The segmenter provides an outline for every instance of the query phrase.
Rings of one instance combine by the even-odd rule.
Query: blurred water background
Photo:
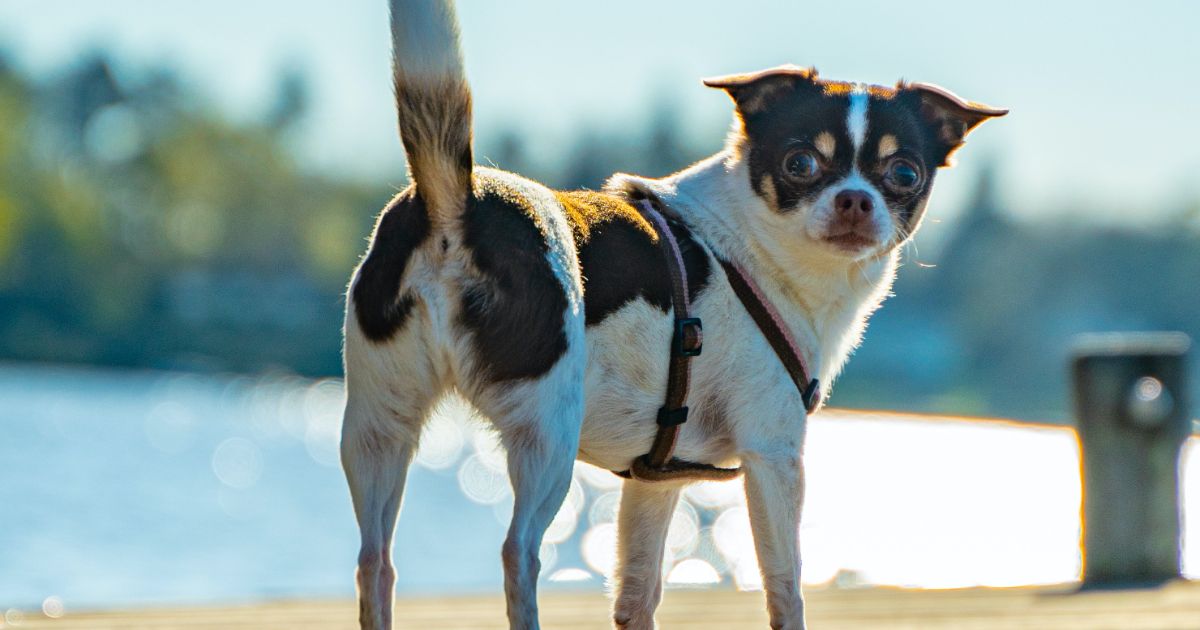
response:
[[[351,596],[357,532],[336,457],[342,383],[277,375],[251,378],[152,372],[125,373],[0,367],[3,481],[0,485],[0,605],[36,608],[49,598],[71,608],[241,601],[300,596]],[[877,584],[934,588],[1062,583],[1076,579],[1080,570],[1078,445],[1069,430],[956,419],[830,410],[813,421],[808,448],[808,492],[801,538],[807,584],[855,587]],[[399,593],[496,592],[502,587],[499,550],[512,508],[502,452],[489,432],[458,403],[450,401],[427,430],[408,487],[395,540]],[[665,569],[672,588],[719,584],[756,590],[760,584],[740,485],[737,481],[689,487],[673,520]],[[541,553],[546,588],[599,588],[614,566],[614,519],[620,480],[609,472],[580,464],[567,501],[549,530]],[[1200,470],[1190,444],[1184,470],[1186,506],[1200,506]],[[1200,554],[1189,545],[1184,566],[1190,575],[1200,574]],[[1188,519],[1188,537],[1200,537],[1200,519]]]
[[[214,0],[201,4],[11,0],[0,5],[0,608],[63,601],[69,607],[350,595],[357,534],[336,456],[341,295],[378,210],[405,182],[391,106],[385,4]],[[1079,570],[1077,449],[1070,422],[1065,362],[1074,333],[1173,328],[1200,338],[1200,120],[1193,115],[1200,82],[1189,81],[1194,3],[1097,3],[1091,10],[1020,0],[999,11],[935,2],[921,10],[882,1],[849,8],[747,1],[736,13],[715,0],[647,5],[623,0],[602,5],[463,3],[467,66],[476,95],[478,159],[565,188],[596,188],[615,170],[662,176],[718,149],[728,124],[728,99],[698,86],[697,77],[790,63],[815,64],[833,78],[929,80],[1015,113],[974,133],[958,168],[942,174],[924,228],[906,252],[895,289],[833,392],[834,411],[814,420],[809,442],[810,489],[804,525],[805,580],[815,584],[895,584],[931,587],[1049,583],[1075,579]],[[411,478],[396,545],[403,593],[497,591],[500,548],[510,497],[494,441],[452,403],[434,424]],[[736,484],[697,486],[676,516],[668,566],[671,584],[756,586],[750,540]],[[616,477],[583,466],[543,555],[547,587],[598,588],[610,567]],[[986,422],[887,416],[857,409],[1004,417],[1039,423],[1025,428]],[[1187,459],[1187,504],[1197,506],[1197,465]],[[651,37],[630,25],[629,14],[659,26]],[[1187,549],[1186,571],[1200,573],[1195,544]],[[1200,371],[1192,371],[1191,398],[1200,401]]]

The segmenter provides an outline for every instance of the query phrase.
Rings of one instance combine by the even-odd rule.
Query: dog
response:
[[[1005,113],[928,84],[866,85],[824,80],[814,70],[791,66],[706,80],[705,85],[728,92],[737,113],[723,150],[664,179],[615,174],[601,191],[558,192],[517,175],[475,165],[472,151],[471,96],[464,74],[456,19],[451,0],[391,0],[395,96],[411,184],[384,208],[348,289],[344,336],[346,401],[340,451],[362,537],[357,572],[361,628],[390,628],[394,577],[390,546],[409,467],[427,417],[438,400],[452,391],[464,396],[490,421],[506,451],[514,499],[513,518],[501,551],[509,627],[539,628],[536,597],[539,543],[567,493],[575,459],[614,471],[628,470],[656,436],[655,416],[667,384],[674,319],[663,239],[634,200],[653,200],[667,215],[685,267],[692,312],[704,320],[704,355],[695,359],[687,401],[693,411],[673,450],[684,461],[740,466],[772,628],[804,628],[798,536],[804,485],[803,458],[807,406],[769,343],[732,291],[720,260],[734,261],[760,286],[821,383],[831,383],[864,332],[868,317],[888,295],[903,246],[922,222],[934,177],[977,124]],[[668,525],[686,480],[653,483],[634,478],[624,482],[619,510],[613,622],[617,628],[650,629],[662,594],[661,566]]]

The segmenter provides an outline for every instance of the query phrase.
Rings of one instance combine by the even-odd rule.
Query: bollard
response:
[[[1185,358],[1190,341],[1182,333],[1141,333],[1081,336],[1076,345],[1072,366],[1077,428],[1082,449],[1084,586],[1120,586],[1162,582],[1181,576],[1181,518],[1179,484],[1179,458],[1182,445],[1192,431],[1186,397]]]

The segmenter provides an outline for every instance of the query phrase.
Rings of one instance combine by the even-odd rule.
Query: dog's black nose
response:
[[[835,209],[841,219],[855,221],[868,216],[872,212],[873,204],[870,196],[867,192],[860,190],[844,190],[837,194],[834,201]]]

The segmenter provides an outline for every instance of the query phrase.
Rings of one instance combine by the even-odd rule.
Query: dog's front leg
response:
[[[779,452],[748,458],[744,461],[746,494],[754,540],[766,595],[771,627],[777,630],[801,630],[805,627],[803,602],[800,584],[800,562],[798,544],[798,534],[804,489],[803,462],[798,450],[789,452]]]
[[[623,630],[651,630],[655,627],[654,613],[661,599],[662,587],[662,564],[668,530],[680,493],[680,487],[676,485],[660,485],[627,479],[623,486],[618,517],[618,557],[616,574],[617,596],[614,604],[613,617],[616,628]]]

